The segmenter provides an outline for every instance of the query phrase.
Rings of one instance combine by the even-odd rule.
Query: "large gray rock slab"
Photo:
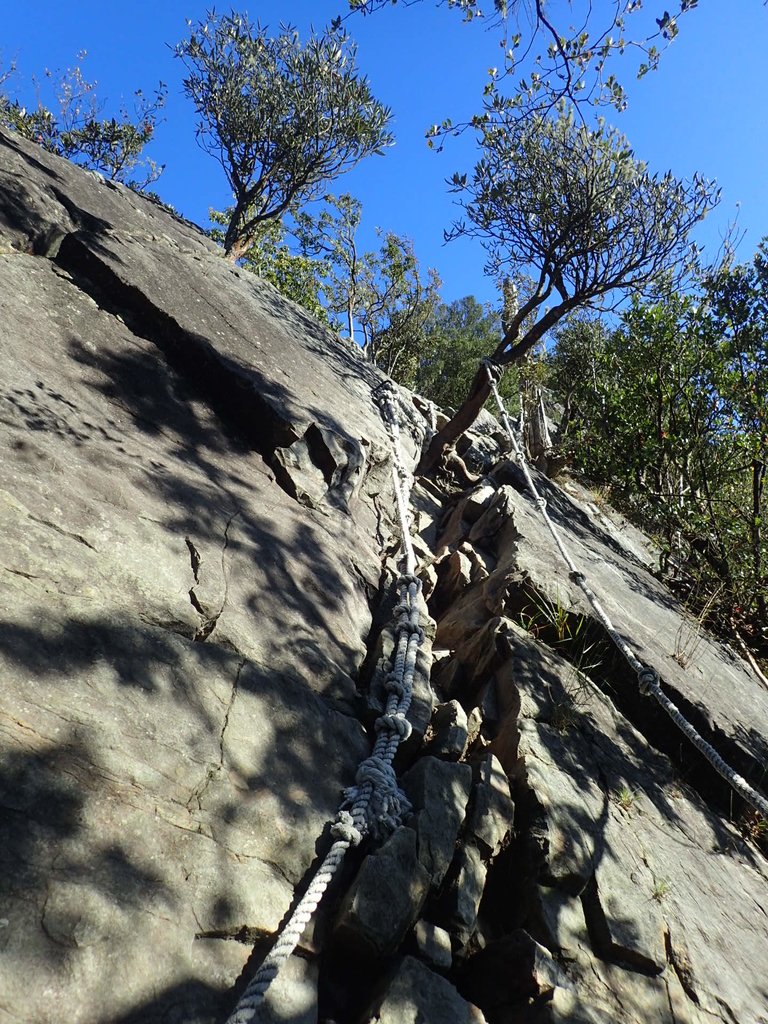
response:
[[[346,346],[269,287],[225,262],[200,231],[126,191],[0,132],[0,435],[0,566],[5,586],[0,638],[3,697],[0,725],[3,927],[0,931],[3,1008],[9,1020],[194,1020],[220,1016],[220,997],[241,971],[252,940],[275,932],[302,880],[328,842],[326,824],[370,745],[358,718],[357,674],[363,661],[381,569],[380,547],[394,532],[388,441],[370,392],[381,376]],[[411,464],[416,449],[404,431]]]
[[[371,1024],[442,1024],[484,1024],[485,1018],[478,1008],[465,1000],[448,981],[412,957],[405,957],[394,976],[384,996],[365,1018]]]
[[[552,654],[541,651],[537,680],[535,646],[528,641],[525,672],[508,674],[505,685],[520,687],[516,702],[508,698],[509,707],[517,707],[517,795],[525,802],[529,819],[528,845],[538,853],[540,890],[532,914],[534,938],[561,956],[576,987],[576,995],[562,1000],[595,1010],[611,1004],[618,1021],[695,1019],[700,1011],[713,1020],[758,1022],[766,991],[760,966],[768,957],[768,940],[763,915],[768,869],[765,859],[681,781],[668,759],[648,746],[645,740],[595,686],[580,689],[580,702],[564,730],[550,724],[551,711],[573,684],[572,668]],[[517,638],[518,656],[527,641]],[[678,1008],[673,1016],[669,1003],[673,998]]]
[[[601,528],[579,502],[540,474],[534,472],[535,479],[548,503],[547,509],[576,563],[583,572],[619,633],[627,638],[639,659],[657,670],[668,693],[748,779],[758,785],[768,769],[768,692],[742,660],[717,640],[700,631],[671,593],[651,575],[644,562],[610,532]],[[501,488],[509,507],[512,531],[506,539],[502,529],[497,550],[500,566],[495,572],[502,575],[506,564],[526,574],[537,590],[551,604],[594,620],[594,613],[583,594],[572,581],[547,528],[515,466],[510,463],[500,477],[512,480]],[[620,695],[632,704],[640,703],[636,678],[628,665]],[[649,726],[660,731],[669,727],[663,711],[649,703],[639,714],[649,717]],[[697,755],[691,754],[689,762],[698,766]]]

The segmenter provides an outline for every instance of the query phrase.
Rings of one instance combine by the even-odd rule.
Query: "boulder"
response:
[[[364,1018],[372,1024],[449,1024],[484,1024],[485,1018],[478,1008],[465,1000],[448,981],[430,970],[413,957],[405,957],[399,966],[384,995]]]
[[[439,889],[453,858],[459,831],[464,821],[472,779],[472,770],[469,765],[447,762],[434,757],[424,756],[403,776],[402,786],[413,808],[411,823],[416,830],[419,860],[430,875],[432,888]]]
[[[410,828],[402,827],[395,830],[379,849],[365,859],[340,905],[335,926],[335,940],[343,946],[372,957],[387,956],[395,952],[418,918],[428,892],[431,880],[429,872],[418,860],[416,833]]]

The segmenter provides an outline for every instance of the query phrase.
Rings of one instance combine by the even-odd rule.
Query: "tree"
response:
[[[436,271],[430,267],[424,277],[415,253],[412,240],[391,232],[383,232],[379,253],[366,253],[362,273],[359,317],[363,339],[363,350],[374,363],[400,383],[411,386],[425,345],[425,332],[437,306],[441,281]]]
[[[351,341],[357,341],[370,360],[403,384],[412,384],[424,343],[425,331],[437,305],[440,282],[436,272],[431,268],[423,274],[410,239],[391,232],[379,232],[381,245],[378,251],[359,252],[356,236],[362,214],[361,202],[346,194],[339,197],[325,196],[325,207],[318,216],[303,211],[297,215],[297,235],[303,254],[320,259],[326,269],[321,288],[328,310],[340,319]]]
[[[327,311],[320,298],[321,281],[328,270],[322,261],[315,260],[300,252],[294,252],[287,240],[289,233],[282,221],[272,220],[262,224],[253,237],[251,244],[243,253],[240,259],[243,267],[274,286],[281,294],[305,308],[322,323],[329,323]],[[221,212],[211,210],[210,217],[212,224],[226,226],[231,222],[232,210]],[[225,230],[215,225],[208,234],[223,247]]]
[[[470,295],[449,304],[440,304],[426,331],[424,351],[415,375],[414,389],[443,408],[456,408],[466,393],[476,372],[479,360],[499,341],[500,315],[487,304],[482,304]],[[504,397],[512,398],[515,383],[507,376],[502,383]]]
[[[363,262],[358,251],[356,236],[362,214],[362,204],[350,194],[343,194],[338,197],[330,195],[324,197],[325,208],[316,217],[304,211],[297,214],[297,237],[303,253],[309,257],[322,260],[324,270],[322,288],[327,308],[334,314],[345,317],[345,325],[349,339],[354,343],[356,339],[355,321],[358,316]]]
[[[164,168],[142,154],[154,136],[160,112],[165,104],[167,88],[162,81],[150,97],[138,89],[134,94],[132,111],[123,103],[117,117],[102,117],[103,104],[97,99],[95,82],[89,82],[84,78],[80,65],[86,55],[84,51],[78,54],[78,64],[62,73],[45,72],[45,78],[53,83],[57,111],[47,108],[40,99],[31,110],[3,92],[0,96],[0,116],[3,126],[42,146],[48,151],[142,192],[159,178]],[[16,71],[13,64],[0,78],[0,89]]]
[[[210,12],[206,21],[191,26],[191,35],[175,48],[188,73],[182,84],[198,115],[197,138],[202,148],[216,158],[223,167],[234,196],[233,214],[224,239],[225,251],[234,261],[248,249],[261,224],[295,210],[301,203],[318,196],[324,184],[354,167],[364,156],[380,152],[394,141],[387,129],[391,112],[373,97],[367,79],[357,74],[354,45],[339,29],[311,38],[302,46],[296,31],[284,26],[277,37],[269,37],[263,27],[234,12],[223,17]]]
[[[612,500],[663,546],[663,567],[698,611],[705,609],[710,622],[726,633],[735,629],[757,650],[768,651],[768,633],[764,633],[768,584],[768,545],[762,527],[766,512],[765,472],[768,455],[768,285],[761,253],[750,266],[722,269],[699,285],[698,295],[669,295],[661,304],[635,304],[624,313],[619,329],[576,323],[559,332],[555,350],[548,360],[551,385],[571,410],[560,442],[561,448],[594,483],[610,486]]]
[[[532,286],[490,357],[501,367],[522,359],[563,317],[583,307],[607,308],[628,294],[651,295],[662,281],[678,280],[691,262],[690,231],[718,201],[719,194],[712,184],[697,176],[689,185],[668,174],[653,175],[636,159],[624,137],[601,121],[592,129],[576,122],[572,111],[560,108],[555,115],[486,126],[481,133],[482,156],[471,178],[456,174],[452,183],[467,216],[447,235],[478,237],[488,254],[486,271],[494,275],[533,271]],[[470,426],[490,393],[485,370],[480,367],[461,409],[433,440],[420,465],[421,473],[435,465],[443,449]]]
[[[468,23],[490,14],[490,21],[501,30],[502,67],[490,69],[483,111],[468,123],[454,125],[450,118],[426,132],[430,142],[475,124],[496,122],[500,118],[525,118],[533,114],[546,114],[563,100],[573,105],[612,106],[618,110],[626,109],[626,92],[609,68],[612,57],[632,53],[639,58],[634,70],[639,78],[658,66],[662,50],[678,35],[678,19],[698,5],[698,0],[681,0],[669,5],[673,10],[646,11],[641,0],[613,0],[600,6],[589,0],[571,0],[565,12],[553,14],[545,0],[494,0],[486,6],[478,0],[435,0],[436,6],[459,12]],[[352,13],[369,14],[399,2],[395,0],[347,0]],[[398,0],[407,8],[424,0]],[[529,69],[525,78],[518,77],[521,67]]]

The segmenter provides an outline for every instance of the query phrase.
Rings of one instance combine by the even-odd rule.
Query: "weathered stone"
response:
[[[589,930],[598,953],[609,959],[622,961],[654,973],[661,972],[666,967],[665,922],[660,903],[666,893],[667,881],[656,880],[638,852],[635,843],[626,836],[621,824],[610,814],[605,832],[605,849],[596,866],[595,878],[583,893],[582,900]]]
[[[316,963],[294,954],[282,965],[278,974],[268,990],[264,1002],[259,1006],[253,1019],[253,1024],[318,1024],[318,968]]]
[[[484,1024],[485,1018],[478,1008],[465,1000],[450,983],[414,958],[406,956],[399,966],[384,995],[371,1009],[365,1019],[373,1024],[431,1024]]]
[[[397,548],[389,441],[370,393],[383,377],[359,352],[253,276],[229,264],[201,232],[123,187],[82,172],[23,140],[0,132],[0,347],[4,355],[0,399],[0,559],[5,585],[0,641],[3,705],[0,715],[0,987],[8,1020],[72,1020],[212,1024],[224,1020],[251,941],[270,938],[329,841],[326,826],[370,743],[356,717],[365,711],[358,687],[376,663],[370,608],[378,607],[383,558]],[[428,479],[413,488],[415,548],[430,580],[451,556],[469,577],[440,614],[439,649],[456,652],[436,674],[473,714],[473,757],[487,741],[515,784],[519,805],[516,843],[492,863],[481,924],[475,918],[494,837],[469,834],[428,914],[452,913],[456,954],[472,955],[519,926],[563,961],[571,984],[505,1011],[498,1024],[563,1022],[758,1024],[766,1012],[765,858],[728,820],[729,793],[652,701],[606,655],[591,684],[537,641],[552,636],[530,610],[543,602],[599,638],[602,629],[563,566],[517,465],[501,464],[492,471],[501,489],[486,506],[482,484],[454,500]],[[619,630],[695,724],[751,782],[765,778],[768,696],[731,651],[694,628],[651,572],[654,546],[572,484],[570,494],[535,473],[553,520]],[[351,939],[375,973],[384,920],[390,953],[424,901],[428,880],[412,832],[384,849],[405,882],[391,892],[369,861],[364,906],[374,939]],[[419,655],[410,758],[433,711],[426,651]],[[440,1024],[450,1018],[428,974],[404,1012]],[[498,424],[486,423],[460,443],[472,469],[495,457]],[[417,460],[424,421],[402,393],[405,463]],[[556,649],[579,657],[563,635]],[[437,539],[449,499],[454,511]]]
[[[439,971],[448,971],[452,964],[452,951],[450,937],[447,931],[421,918],[416,924],[414,931],[414,938],[419,957],[433,968]]]
[[[547,948],[558,955],[564,961],[579,959],[580,949],[589,947],[589,939],[581,899],[562,890],[547,886],[537,886],[531,923],[535,928],[534,933]]]
[[[529,934],[520,928],[506,936],[488,944],[486,948],[466,962],[461,971],[461,988],[471,1000],[482,1003],[486,1012],[498,1012],[508,1006],[551,994],[558,985],[569,987],[568,979],[548,950],[533,940]]]
[[[468,523],[475,523],[480,517],[495,495],[496,486],[488,480],[483,480],[477,487],[472,490],[462,499],[463,517]]]
[[[336,939],[358,952],[362,950],[373,956],[385,956],[394,953],[418,917],[427,895],[430,883],[430,874],[418,859],[416,834],[411,828],[401,827],[396,830],[380,848],[365,858],[353,883],[342,901],[335,926]]]
[[[483,725],[483,716],[481,706],[475,706],[470,712],[467,718],[468,747],[475,743],[479,736]]]
[[[468,741],[467,716],[463,708],[458,701],[453,700],[443,704],[438,705],[434,712],[430,726],[430,738],[426,751],[433,756],[452,761],[457,761],[461,759],[466,749]]]
[[[401,784],[413,807],[412,823],[416,829],[419,861],[428,870],[433,888],[439,888],[452,861],[459,831],[464,820],[471,787],[472,771],[469,765],[447,762],[431,756],[424,756],[403,776]]]
[[[448,607],[454,602],[458,594],[468,587],[472,581],[472,564],[467,556],[459,550],[455,550],[446,558],[441,561],[437,568],[438,581],[435,595],[436,607]]]
[[[452,887],[447,896],[448,922],[450,931],[459,949],[464,950],[476,927],[478,914],[486,880],[487,866],[476,846],[468,842],[457,850],[452,871]]]
[[[514,805],[510,796],[509,781],[497,758],[492,754],[488,754],[483,760],[473,765],[475,779],[470,807],[466,825],[466,833],[474,838],[480,849],[488,857],[495,857],[501,851],[511,832],[514,816]]]
[[[10,1018],[45,1021],[51,1014],[93,1020],[164,1019],[162,1008],[175,1000],[185,1020],[221,1019],[220,996],[241,971],[248,948],[223,936],[273,934],[317,854],[318,842],[370,744],[356,718],[356,678],[363,660],[382,565],[377,536],[388,536],[394,519],[388,439],[370,392],[382,375],[274,290],[223,260],[204,234],[127,189],[103,182],[19,138],[0,133],[0,268],[2,379],[0,396],[0,559],[6,579],[0,654],[3,681],[0,888],[9,928],[1,928],[3,1007]],[[301,438],[325,488],[317,512],[300,503],[297,488],[276,479],[282,458]],[[415,447],[405,431],[406,460],[413,466]]]
[[[520,736],[518,778],[533,795],[540,812],[534,827],[543,852],[543,882],[560,886],[578,895],[584,889],[594,874],[597,856],[597,838],[600,832],[599,823],[607,812],[608,798],[593,781],[597,769],[584,743],[573,742],[573,734],[566,737],[557,730],[543,723],[522,720],[519,724]],[[570,759],[574,772],[559,771],[556,766]]]
[[[485,507],[482,513],[473,525],[468,536],[470,542],[477,547],[487,547],[495,551],[500,536],[508,536],[510,527],[514,528],[514,510],[515,506],[506,488],[500,488]]]

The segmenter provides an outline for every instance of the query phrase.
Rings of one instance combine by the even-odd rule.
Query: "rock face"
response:
[[[259,280],[227,263],[202,233],[145,200],[0,132],[0,432],[0,568],[5,584],[0,639],[3,691],[0,713],[0,986],[3,1021],[42,1024],[211,1024],[225,1019],[239,992],[329,846],[328,825],[370,746],[392,646],[390,579],[397,545],[389,443],[371,394],[382,376],[357,353]],[[367,841],[354,853],[271,993],[257,1020],[347,1024],[610,1022],[767,1024],[768,867],[728,790],[657,708],[643,698],[563,567],[492,416],[485,414],[458,452],[479,480],[466,490],[421,479],[412,494],[414,540],[424,581],[426,640],[416,668],[411,734],[395,761],[411,812],[382,844]],[[572,483],[566,491],[541,478],[550,513],[617,626],[699,730],[756,786],[767,774],[768,695],[734,654],[698,631],[651,573],[652,546]],[[407,461],[414,466],[426,422],[415,408],[402,427]]]

